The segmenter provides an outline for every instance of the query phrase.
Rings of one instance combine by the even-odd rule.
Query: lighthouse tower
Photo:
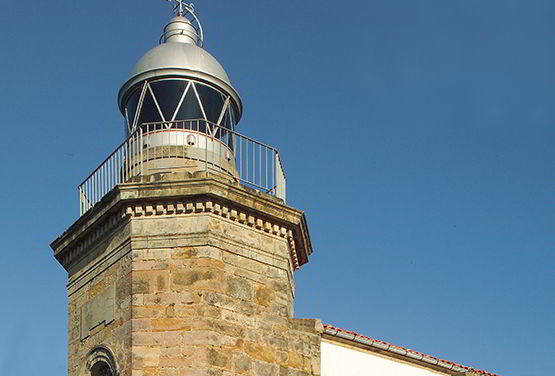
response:
[[[305,216],[302,212],[286,205],[286,179],[278,149],[236,132],[244,108],[241,99],[221,64],[204,49],[204,33],[191,4],[175,1],[175,15],[164,28],[158,45],[138,60],[118,94],[118,106],[124,118],[127,137],[78,187],[81,217],[51,244],[55,257],[68,272],[68,376],[281,375],[319,375],[321,324],[316,320],[293,319],[293,302],[295,294],[295,271],[307,262],[312,250]]]

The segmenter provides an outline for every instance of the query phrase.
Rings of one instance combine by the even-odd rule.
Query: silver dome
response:
[[[136,64],[131,72],[130,78],[146,72],[167,68],[175,68],[186,69],[205,73],[215,77],[225,82],[226,84],[231,85],[227,74],[219,62],[211,55],[203,49],[197,46],[192,44],[172,42],[167,42],[156,47],[145,54]]]
[[[240,119],[243,109],[242,103],[239,94],[232,86],[228,76],[221,64],[208,52],[194,44],[167,41],[148,51],[136,64],[132,70],[129,79],[122,87],[119,92],[118,99],[118,104],[123,115],[127,97],[138,83],[156,78],[171,77],[191,78],[210,84],[219,88],[230,95],[235,103],[239,111],[238,119]]]

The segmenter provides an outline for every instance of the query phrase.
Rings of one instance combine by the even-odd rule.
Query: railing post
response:
[[[280,166],[279,153],[276,153],[275,159],[276,167],[276,197],[280,198],[281,185]]]
[[[144,129],[140,128],[139,135],[140,139],[139,143],[140,151],[140,165],[141,163],[140,172],[141,177],[144,176],[144,171],[143,167],[144,163],[143,152],[144,148],[143,143],[143,130]]]
[[[83,193],[81,188],[80,185],[77,189],[77,191],[79,194],[79,216],[82,216],[84,212],[85,208],[83,208]]]
[[[205,141],[205,158],[204,162],[205,164],[205,171],[207,174],[208,170],[208,146],[209,138],[208,140],[208,135],[206,132]],[[199,121],[197,121],[197,130],[200,134],[199,127]]]

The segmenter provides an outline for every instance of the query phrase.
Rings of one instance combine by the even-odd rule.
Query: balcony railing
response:
[[[82,215],[96,204],[117,185],[131,181],[137,177],[170,170],[174,168],[213,171],[224,174],[235,179],[244,185],[269,194],[286,201],[286,178],[278,150],[243,135],[205,120],[189,120],[183,121],[152,123],[144,123],[120,145],[78,186],[80,201],[80,214]]]

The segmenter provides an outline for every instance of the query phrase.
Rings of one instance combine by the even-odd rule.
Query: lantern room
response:
[[[205,168],[207,163],[213,167],[235,175],[233,133],[241,117],[243,109],[239,95],[233,87],[225,70],[217,60],[202,48],[204,39],[202,27],[191,5],[179,1],[176,10],[176,15],[165,27],[158,46],[147,52],[135,65],[128,80],[121,88],[118,96],[119,108],[125,119],[125,129],[128,136],[137,133],[141,134],[141,145],[135,148],[143,153],[140,162],[153,172],[161,170],[191,166],[190,160],[198,161],[197,166]],[[174,155],[168,155],[173,149]]]

